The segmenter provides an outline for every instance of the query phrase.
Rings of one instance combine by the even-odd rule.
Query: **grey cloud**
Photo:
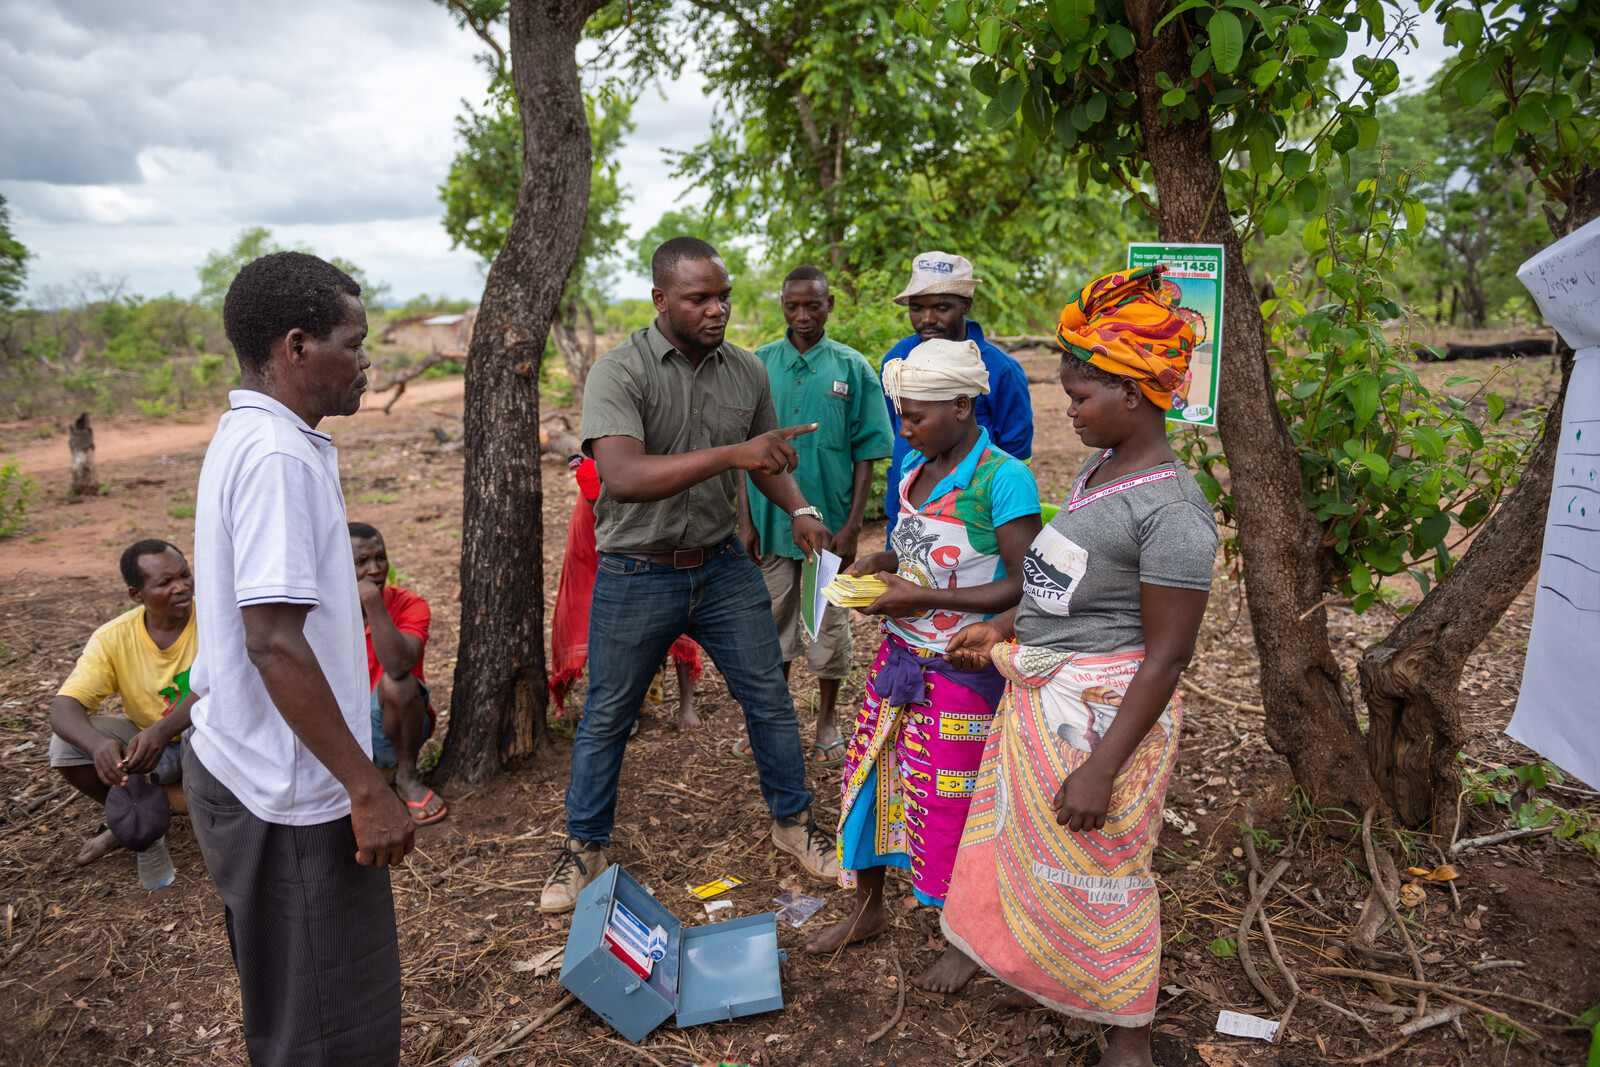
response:
[[[396,186],[380,189],[350,187],[305,189],[281,203],[263,207],[254,215],[266,224],[330,224],[357,221],[395,220],[437,215],[439,208],[436,192],[431,185],[408,187]]]
[[[0,191],[9,199],[16,231],[37,257],[30,262],[30,286],[63,282],[81,268],[128,275],[134,292],[191,291],[194,266],[207,250],[225,246],[243,227],[265,223],[279,239],[350,257],[403,292],[444,291],[466,295],[482,290],[474,256],[447,248],[436,192],[456,149],[453,120],[463,99],[482,102],[486,77],[472,57],[482,46],[432,0],[278,0],[266,4],[208,0],[0,0]],[[635,232],[650,226],[677,198],[683,183],[667,177],[660,147],[687,148],[705,138],[711,104],[691,70],[663,99],[648,89],[634,111],[639,126],[622,151],[623,179],[634,191],[624,216]]]
[[[0,179],[47,181],[68,184],[107,184],[139,181],[138,153],[154,145],[209,152],[225,170],[246,162],[261,136],[292,136],[316,124],[325,108],[358,105],[361,68],[409,49],[434,47],[442,32],[455,36],[446,14],[435,5],[417,0],[381,0],[335,6],[303,0],[265,4],[237,4],[182,0],[132,4],[115,0],[90,0],[44,5],[22,0],[0,0],[0,114]]]
[[[0,177],[16,180],[79,184],[133,181],[140,177],[136,163],[137,145],[124,129],[104,126],[95,121],[86,102],[39,92],[27,92],[10,83],[0,85],[0,112],[10,116],[0,131]]]

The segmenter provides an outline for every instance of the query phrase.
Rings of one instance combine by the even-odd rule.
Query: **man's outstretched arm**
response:
[[[620,435],[595,438],[589,444],[606,491],[617,501],[633,503],[663,500],[679,494],[701,482],[734,469],[766,474],[786,474],[798,467],[798,456],[789,441],[816,428],[816,423],[768,431],[737,444],[670,455],[647,455],[641,439]]]

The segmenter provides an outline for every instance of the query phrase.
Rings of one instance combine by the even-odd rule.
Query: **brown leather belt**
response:
[[[671,566],[678,569],[690,569],[700,567],[711,557],[727,544],[726,540],[715,545],[693,549],[681,549],[670,553],[644,554],[622,553],[625,557],[664,566]]]

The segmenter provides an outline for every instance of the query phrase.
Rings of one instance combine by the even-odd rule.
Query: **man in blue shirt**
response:
[[[906,358],[915,347],[925,341],[941,338],[959,343],[967,339],[977,343],[990,378],[990,392],[975,400],[976,423],[989,430],[993,444],[1019,460],[1030,459],[1034,425],[1026,373],[1018,362],[985,339],[980,323],[968,319],[973,293],[980,281],[972,276],[972,265],[965,257],[934,251],[915,256],[910,283],[893,301],[907,308],[913,333],[894,345],[884,357],[883,364]],[[900,423],[891,401],[884,400],[896,438],[888,473],[885,499],[888,533],[892,534],[899,513],[900,471],[911,447],[899,435]]]
[[[821,510],[823,523],[834,532],[829,547],[847,566],[854,561],[876,460],[890,456],[894,441],[875,371],[862,354],[826,335],[825,328],[834,304],[826,275],[814,265],[796,267],[784,281],[779,302],[788,328],[784,338],[756,349],[755,356],[765,364],[779,420],[816,424],[816,431],[793,440],[800,463],[793,474],[808,502]],[[800,609],[802,552],[791,535],[789,515],[752,487],[746,492],[741,479],[740,538],[760,566],[771,598],[787,679],[792,661],[803,652],[813,675],[818,680],[819,700],[815,745],[824,767],[843,763],[845,743],[836,726],[836,703],[841,681],[853,666],[849,610],[828,604],[808,646],[804,640]],[[748,742],[741,742],[736,752],[748,754]]]

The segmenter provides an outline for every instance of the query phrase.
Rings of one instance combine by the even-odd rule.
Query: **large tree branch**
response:
[[[728,17],[766,56],[776,68],[778,79],[791,72],[789,52],[801,27],[797,10],[795,22],[782,45],[775,43],[735,7],[717,0],[695,0],[696,7]],[[834,183],[830,173],[828,145],[817,122],[811,101],[798,83],[791,82],[790,92],[815,165],[819,182],[824,189]]]
[[[447,0],[448,6],[456,15],[460,24],[472,30],[492,51],[494,72],[499,79],[509,82],[511,77],[509,62],[507,52],[494,37],[492,31],[495,20],[483,18],[464,0]]]

